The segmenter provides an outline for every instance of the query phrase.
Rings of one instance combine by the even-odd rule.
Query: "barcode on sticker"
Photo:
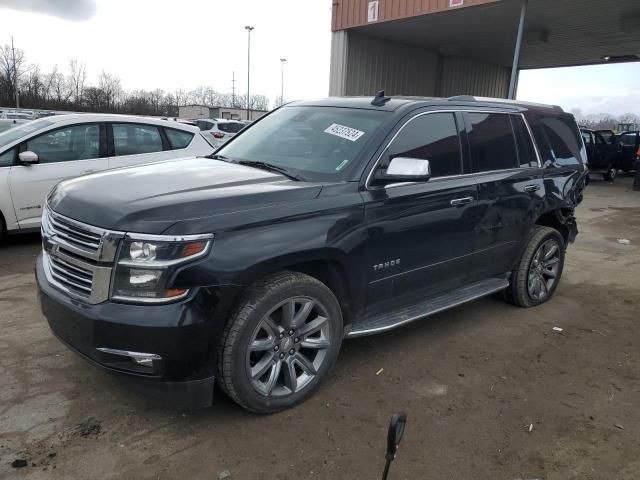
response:
[[[349,140],[353,142],[357,141],[359,138],[365,134],[365,132],[352,128],[334,123],[327,128],[324,132],[333,135]]]

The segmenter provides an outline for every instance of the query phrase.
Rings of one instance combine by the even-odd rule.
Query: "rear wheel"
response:
[[[607,181],[614,181],[617,176],[618,171],[616,167],[610,166],[607,171],[603,174],[604,179]]]
[[[565,244],[562,235],[555,229],[542,226],[536,226],[530,237],[517,269],[512,273],[509,287],[505,292],[505,297],[509,302],[522,307],[531,307],[547,302],[553,295],[562,275],[565,256]]]
[[[339,303],[329,288],[315,278],[300,273],[283,272],[268,277],[249,288],[225,329],[219,350],[218,377],[223,390],[238,404],[251,411],[261,413],[274,413],[294,406],[302,402],[312,394],[335,364],[342,341],[342,318]]]

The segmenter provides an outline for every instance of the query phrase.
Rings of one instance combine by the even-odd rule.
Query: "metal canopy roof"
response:
[[[530,0],[520,64],[522,69],[601,64],[611,62],[640,60],[640,0]],[[354,31],[406,44],[421,46],[435,50],[445,55],[460,55],[505,66],[512,66],[521,2],[516,0],[504,0],[499,2],[353,27]]]

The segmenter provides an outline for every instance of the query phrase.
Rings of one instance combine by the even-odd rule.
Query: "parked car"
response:
[[[25,123],[0,134],[0,235],[40,228],[42,205],[47,194],[59,181],[107,169],[178,158],[210,154],[213,149],[201,138],[196,127],[142,117],[111,115],[81,114],[56,116]]]
[[[231,139],[246,126],[243,122],[234,120],[216,119],[199,119],[195,120],[191,120],[198,126],[203,136],[214,148],[218,148]]]
[[[37,279],[43,313],[55,335],[84,357],[131,380],[137,386],[174,399],[188,397],[190,406],[211,405],[215,381],[238,404],[254,412],[271,413],[291,407],[305,400],[330,373],[344,339],[385,332],[480,297],[500,292],[509,303],[531,308],[551,300],[562,275],[566,248],[578,235],[573,211],[581,201],[586,173],[586,155],[574,117],[555,107],[464,97],[449,99],[390,98],[382,96],[291,103],[274,111],[232,139],[208,159],[181,160],[96,174],[60,183],[49,196],[43,218],[43,250],[37,260]]]
[[[618,136],[619,150],[616,166],[625,172],[629,172],[635,170],[634,166],[636,159],[640,157],[640,132],[635,131],[633,132],[627,132],[623,133]]]
[[[14,127],[28,122],[30,120],[14,119],[1,119],[0,117],[0,133],[1,133]]]
[[[620,149],[620,145],[614,132],[609,130],[600,130],[596,131],[584,128],[580,129],[586,150],[588,160],[587,164],[590,172],[602,174],[604,179],[608,181],[612,181],[616,178],[619,167],[618,165]]]

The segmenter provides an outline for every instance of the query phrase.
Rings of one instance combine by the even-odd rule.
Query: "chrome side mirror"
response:
[[[378,170],[375,175],[375,180],[377,184],[384,184],[410,182],[424,182],[429,180],[431,176],[430,165],[429,160],[407,157],[395,157],[390,162],[387,168]]]
[[[38,155],[34,152],[30,151],[26,151],[19,153],[19,155],[18,155],[20,163],[27,165],[35,164],[39,163],[39,159]]]

